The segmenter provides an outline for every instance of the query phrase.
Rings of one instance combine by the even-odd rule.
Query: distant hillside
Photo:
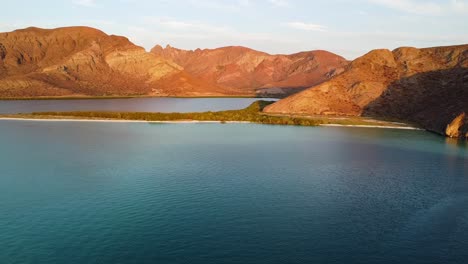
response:
[[[163,59],[172,61],[183,67],[185,72],[200,80],[227,89],[227,88],[242,92],[247,92],[253,94],[291,94],[303,89],[320,83],[343,71],[348,62],[340,56],[326,51],[311,51],[288,55],[273,55],[243,47],[228,47],[190,51],[178,49],[168,46],[164,48],[158,45],[151,50],[152,53]]]

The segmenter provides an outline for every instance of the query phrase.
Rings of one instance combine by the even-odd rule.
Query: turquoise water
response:
[[[407,131],[386,129],[324,128],[238,124],[166,124],[0,121],[0,263],[430,263],[468,263],[468,152],[466,146],[423,131]]]
[[[211,111],[232,110],[244,108],[253,102],[259,100],[274,101],[278,99],[266,98],[129,98],[127,99],[115,99],[61,100],[14,100],[10,101],[0,100],[0,114],[28,113],[33,112],[56,111],[118,111],[141,112],[192,112]]]

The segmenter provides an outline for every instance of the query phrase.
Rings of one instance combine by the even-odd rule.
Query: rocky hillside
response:
[[[266,95],[270,94],[279,95],[289,94],[320,83],[343,71],[348,62],[343,58],[335,54],[324,51],[315,51],[305,52],[289,55],[273,55],[243,47],[226,47],[215,49],[198,49],[194,51],[177,49],[170,46],[163,48],[158,45],[150,51],[162,59],[172,61],[183,67],[186,73],[200,80],[227,89],[232,89],[243,93]]]
[[[367,116],[402,120],[416,123],[427,129],[452,137],[468,137],[468,119],[466,115],[468,111],[468,44],[460,46],[439,47],[420,49],[404,47],[393,51],[385,50],[375,50],[353,61],[343,73],[326,82],[284,99],[266,108],[265,112],[307,114]]]
[[[124,95],[165,93],[167,91],[159,91],[154,84],[163,78],[181,71],[180,66],[170,62],[162,60],[153,55],[148,53],[142,48],[134,45],[127,38],[116,36],[110,36],[96,29],[85,27],[70,27],[50,30],[35,28],[29,28],[0,34],[0,96],[4,97],[15,96],[49,96],[72,95]]]
[[[227,96],[250,95],[263,92],[262,88],[299,88],[306,87],[322,82],[341,70],[346,61],[337,55],[322,51],[303,53],[287,56],[274,56],[244,48],[235,47],[212,50],[183,51],[170,48],[154,48],[152,53],[146,51],[141,47],[135,45],[124,37],[108,35],[99,30],[87,27],[66,27],[53,29],[28,28],[0,34],[0,97],[68,96],[137,95],[170,96]]]

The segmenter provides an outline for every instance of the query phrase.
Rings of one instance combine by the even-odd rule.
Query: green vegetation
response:
[[[227,122],[232,121],[249,122],[265,124],[294,125],[315,126],[320,124],[317,120],[305,118],[301,118],[282,116],[278,116],[266,115],[261,112],[264,107],[272,103],[271,101],[266,101],[260,100],[253,103],[248,107],[244,109],[213,112],[174,113],[162,113],[140,112],[110,112],[98,111],[100,112],[90,111],[60,112],[37,112],[27,115],[21,115],[21,117],[42,118],[75,118],[98,119],[140,120],[149,121],[182,121],[186,120],[209,121],[214,121]]]
[[[96,111],[49,112],[37,112],[29,114],[20,114],[0,115],[0,118],[21,118],[44,119],[81,119],[104,120],[119,120],[156,121],[217,121],[222,123],[231,122],[247,122],[263,124],[284,125],[314,126],[332,124],[348,126],[370,126],[409,127],[406,124],[393,122],[360,117],[326,116],[313,116],[299,115],[291,116],[263,113],[262,110],[268,105],[275,102],[260,100],[253,103],[245,109],[213,112],[172,113],[148,112],[118,112]]]

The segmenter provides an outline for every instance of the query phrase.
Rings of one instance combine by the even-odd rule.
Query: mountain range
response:
[[[160,58],[174,62],[183,67],[185,72],[198,79],[224,90],[231,89],[240,93],[244,93],[260,95],[285,95],[294,93],[327,80],[337,74],[342,72],[348,63],[344,58],[330,52],[318,50],[298,53],[290,55],[273,55],[243,47],[228,47],[190,51],[178,49],[168,46],[164,48],[158,45],[150,51]]]
[[[99,30],[87,27],[71,27],[52,29],[42,29],[33,27],[0,34],[0,97],[77,96],[262,96],[288,97],[266,107],[265,112],[292,115],[362,116],[399,121],[410,122],[429,130],[451,137],[468,138],[468,45],[464,45],[418,49],[410,47],[404,47],[393,50],[374,50],[350,62],[338,55],[322,50],[304,52],[288,55],[273,55],[243,47],[236,46],[213,49],[182,50],[168,46],[164,48],[157,45],[149,52],[120,36],[108,35]]]
[[[243,96],[270,95],[283,96],[320,83],[341,72],[348,63],[344,58],[326,51],[316,51],[304,52],[291,55],[272,55],[242,47],[228,47],[211,50],[201,50],[189,51],[157,46],[148,53],[141,47],[135,45],[126,38],[107,34],[97,29],[85,27],[71,27],[52,29],[43,29],[31,27],[6,33],[0,33],[0,97],[59,96],[98,96],[109,95],[120,96],[135,95],[158,96]]]

